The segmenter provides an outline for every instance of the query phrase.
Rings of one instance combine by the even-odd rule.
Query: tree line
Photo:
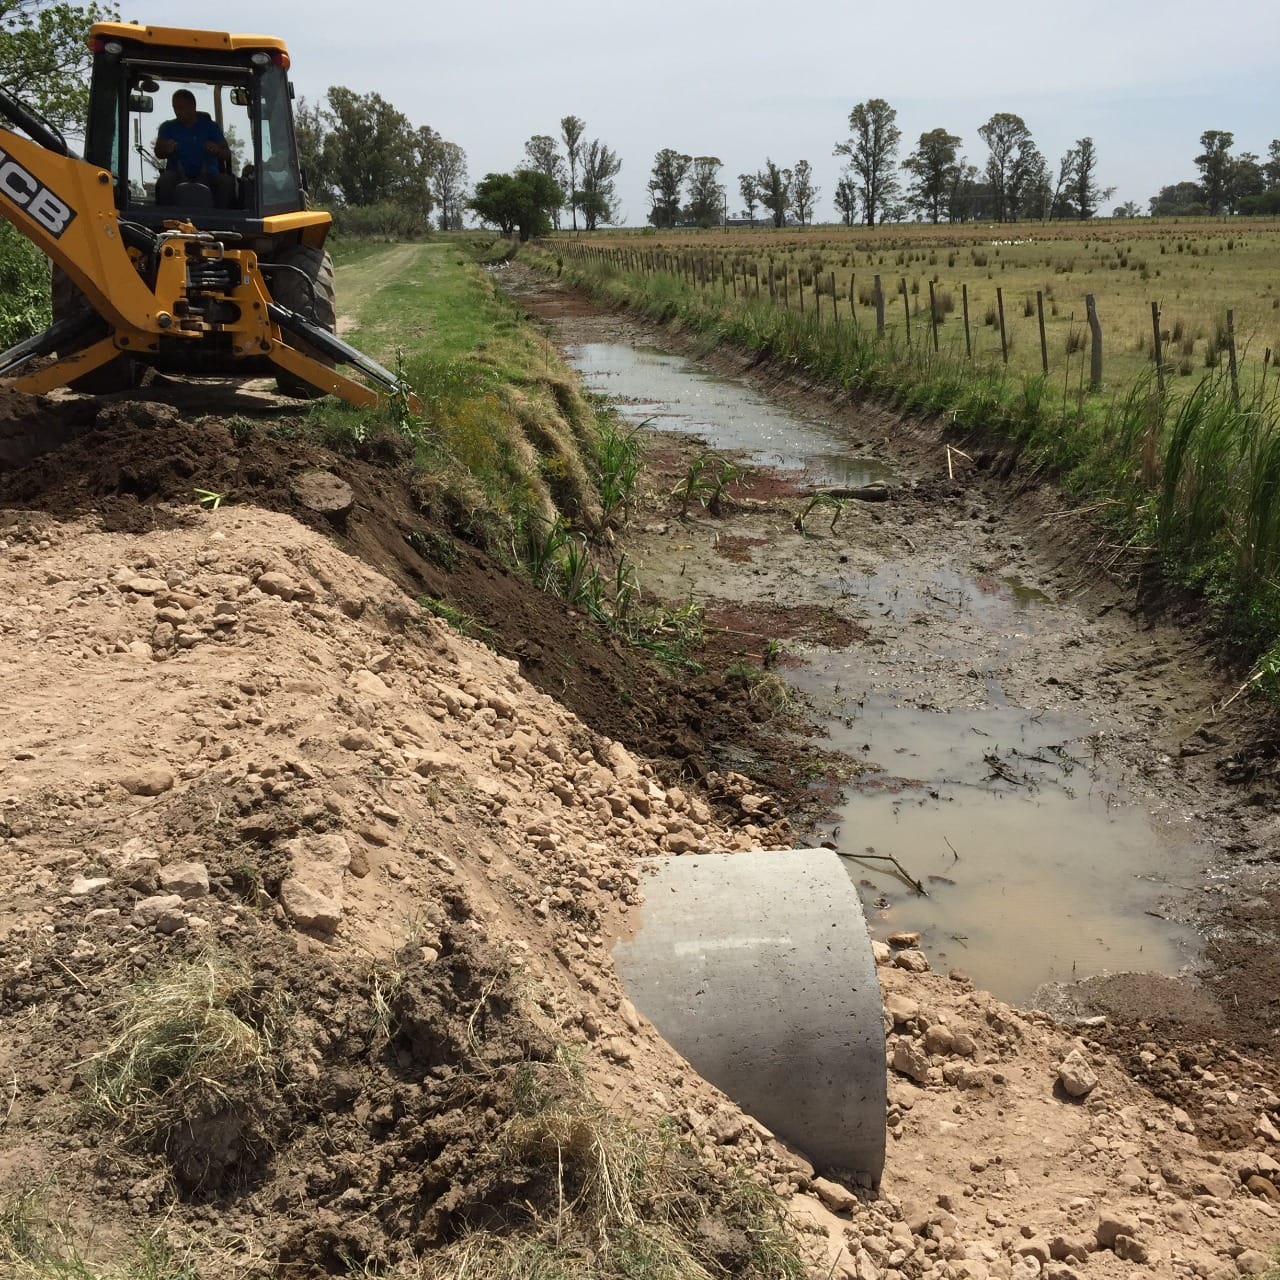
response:
[[[1199,173],[1199,181],[1185,181],[1164,187],[1148,202],[1151,216],[1195,216],[1228,214],[1273,216],[1280,215],[1280,138],[1270,141],[1266,160],[1251,152],[1231,153],[1236,139],[1231,131],[1207,130],[1200,137],[1201,154],[1194,161]]]
[[[915,150],[899,161],[902,139],[895,109],[882,98],[873,98],[852,108],[847,139],[836,142],[833,153],[847,161],[832,195],[840,220],[847,225],[902,221],[912,215],[937,223],[975,220],[1014,221],[1024,218],[1089,218],[1114,190],[1098,185],[1098,154],[1093,139],[1085,136],[1068,149],[1056,167],[1050,166],[1036,146],[1024,119],[1014,113],[995,113],[978,131],[989,152],[980,168],[960,153],[961,137],[941,127],[920,134]],[[649,183],[650,223],[661,228],[729,221],[725,186],[718,181],[720,162],[716,157],[693,157],[665,147],[656,154]],[[819,195],[808,159],[783,168],[768,157],[760,170],[738,175],[737,190],[743,205],[739,220],[755,224],[757,210],[776,227],[810,222]]]

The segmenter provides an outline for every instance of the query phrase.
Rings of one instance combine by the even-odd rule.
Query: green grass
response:
[[[420,419],[405,418],[391,427],[412,452],[418,499],[427,513],[493,552],[516,560],[533,528],[562,518],[587,528],[598,527],[602,515],[591,465],[599,442],[596,415],[565,368],[475,261],[470,240],[454,237],[428,243],[364,245],[348,250],[338,262],[339,312],[351,342],[385,364],[400,368],[423,404]],[[389,427],[386,410],[357,410],[330,399],[316,403],[308,420],[311,432],[329,446],[354,451],[370,448]]]

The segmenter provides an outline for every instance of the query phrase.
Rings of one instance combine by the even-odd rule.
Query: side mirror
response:
[[[154,111],[154,101],[151,96],[141,93],[131,93],[129,100],[129,111],[134,112],[149,113]]]
[[[251,96],[249,90],[242,86],[236,86],[231,88],[229,96],[232,104],[241,107],[249,107],[251,100]]]

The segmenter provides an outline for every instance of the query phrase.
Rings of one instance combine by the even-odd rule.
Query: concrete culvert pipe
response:
[[[862,1185],[878,1186],[883,1172],[886,1131],[886,1072],[883,1004],[873,955],[858,893],[835,852],[823,848],[655,858],[644,863],[645,903],[637,935],[615,943],[614,959],[629,997],[702,1075],[819,1168],[853,1174]]]

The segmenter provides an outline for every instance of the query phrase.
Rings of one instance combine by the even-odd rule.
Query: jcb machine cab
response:
[[[93,393],[127,388],[144,365],[179,373],[256,376],[271,370],[285,393],[306,396],[334,393],[354,404],[374,404],[382,394],[407,394],[393,374],[335,337],[334,270],[324,246],[331,226],[329,213],[307,209],[293,125],[289,53],[276,37],[100,22],[88,34],[93,59],[85,158],[74,157],[60,133],[27,106],[0,90],[0,213],[53,259],[53,326],[0,356],[0,375],[16,390],[38,394],[62,386]],[[30,372],[26,368],[53,354],[58,359]],[[161,137],[181,139],[179,146],[155,145]],[[362,381],[338,370],[351,365]]]

